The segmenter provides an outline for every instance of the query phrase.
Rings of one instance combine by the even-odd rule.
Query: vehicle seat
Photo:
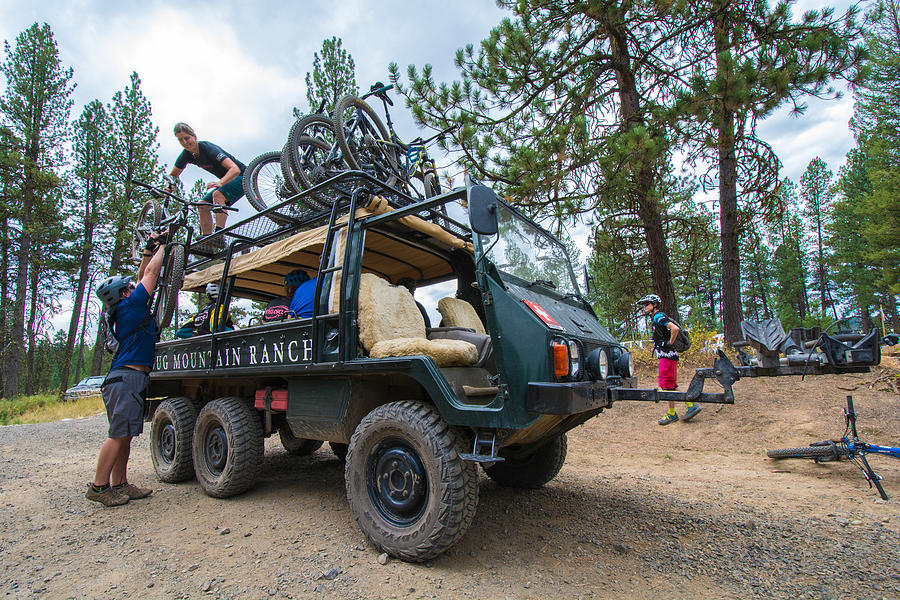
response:
[[[484,326],[473,306],[468,301],[450,297],[445,297],[438,301],[438,311],[442,316],[443,325],[447,327],[458,327],[471,328],[477,333],[482,334],[486,333]]]
[[[466,341],[475,345],[478,350],[478,359],[474,366],[483,367],[492,359],[492,341],[490,335],[486,334],[483,324],[473,306],[468,301],[449,297],[445,297],[438,302],[438,310],[441,314],[444,327],[431,329],[428,333],[428,339],[454,339]]]
[[[427,339],[424,321],[410,292],[404,287],[391,285],[385,280],[375,275],[367,273],[361,276],[359,294],[359,334],[362,347],[374,358],[422,355],[430,356],[439,367],[473,366],[479,358],[476,346],[469,342],[457,339]]]

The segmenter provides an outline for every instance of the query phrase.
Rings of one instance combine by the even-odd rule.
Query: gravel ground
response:
[[[103,416],[37,425],[0,427],[0,598],[694,598],[900,598],[900,503],[880,500],[851,465],[768,461],[764,448],[802,444],[840,433],[841,386],[848,380],[827,377],[788,384],[759,381],[739,382],[737,405],[718,412],[710,406],[694,421],[661,428],[654,422],[663,412],[661,406],[624,402],[569,434],[569,458],[560,475],[543,489],[529,492],[502,488],[481,476],[479,510],[467,536],[444,556],[419,566],[388,559],[369,546],[352,519],[344,494],[343,465],[325,448],[304,459],[286,455],[276,438],[267,441],[267,456],[257,484],[249,493],[222,501],[205,496],[195,481],[170,486],[156,481],[149,457],[147,431],[133,445],[130,480],[156,489],[152,497],[109,510],[82,497],[107,426]],[[864,434],[897,444],[900,425],[897,395],[867,387],[863,377],[852,383]],[[900,461],[874,460],[888,493],[900,498]]]

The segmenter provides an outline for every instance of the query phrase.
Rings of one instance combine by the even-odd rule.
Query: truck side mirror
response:
[[[497,209],[497,204],[498,200],[496,194],[489,188],[483,185],[478,184],[470,187],[468,193],[468,207],[470,224],[473,230],[482,235],[493,235],[498,232]]]

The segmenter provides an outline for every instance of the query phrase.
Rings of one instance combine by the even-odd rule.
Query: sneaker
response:
[[[152,489],[138,487],[127,482],[117,486],[113,486],[127,496],[131,500],[146,498],[152,494]]]
[[[659,425],[663,425],[664,426],[678,421],[679,417],[675,414],[666,413],[664,417],[658,421]]]
[[[110,486],[103,490],[98,491],[90,484],[88,484],[85,496],[88,499],[103,504],[108,507],[118,506],[126,504],[130,501],[129,496],[117,488]]]
[[[689,408],[684,415],[682,421],[688,421],[698,414],[702,409],[699,405],[695,404]]]

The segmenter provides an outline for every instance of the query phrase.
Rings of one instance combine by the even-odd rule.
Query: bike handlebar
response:
[[[189,201],[178,196],[168,191],[139,180],[132,179],[128,181],[133,184],[147,189],[150,194],[156,197],[160,197],[165,196],[173,199],[186,206],[200,207],[198,206],[212,207],[213,212],[230,211],[238,211],[239,209],[230,206],[222,205],[206,202],[199,202]],[[164,175],[163,177],[170,185],[174,185],[174,178]]]
[[[360,98],[363,99],[373,95],[377,96],[393,107],[393,101],[387,96],[386,92],[394,87],[394,84],[385,85],[381,82],[377,82],[371,86],[369,92]]]

